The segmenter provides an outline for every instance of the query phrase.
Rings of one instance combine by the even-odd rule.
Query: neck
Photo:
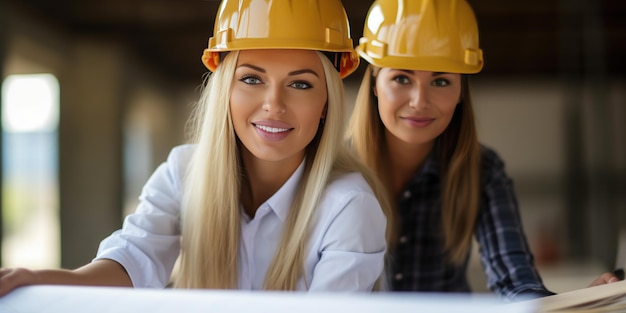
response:
[[[388,133],[386,138],[387,142],[389,169],[389,177],[391,185],[391,191],[396,198],[399,195],[415,174],[423,165],[434,145],[434,141],[421,144],[411,144],[401,141],[396,137]]]
[[[243,166],[245,167],[246,175],[244,179],[244,183],[241,200],[245,211],[250,218],[254,218],[256,212],[259,207],[280,189],[291,176],[300,164],[303,158],[291,162],[279,161],[268,161],[260,160],[249,153],[243,153]]]

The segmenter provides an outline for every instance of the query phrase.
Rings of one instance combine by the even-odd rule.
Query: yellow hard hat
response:
[[[347,76],[358,67],[360,59],[354,48],[353,42],[350,36],[349,22],[341,0],[223,0],[220,4],[215,22],[213,37],[209,39],[208,48],[204,50],[202,61],[209,70],[214,71],[220,62],[220,52],[236,50],[261,49],[306,49],[330,52],[336,52],[340,54],[335,65],[338,69],[342,78]]]
[[[463,73],[477,73],[483,68],[483,54],[479,46],[477,22],[473,10],[465,0],[376,0],[371,6],[366,18],[363,35],[356,50],[368,62],[377,66],[384,67],[440,72]]]

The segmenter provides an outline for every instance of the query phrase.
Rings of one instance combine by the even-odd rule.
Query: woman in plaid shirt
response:
[[[511,179],[506,174],[503,162],[494,151],[478,142],[467,76],[479,72],[483,66],[483,55],[478,43],[478,28],[472,9],[466,1],[439,0],[400,1],[396,0],[376,0],[370,9],[357,51],[369,63],[359,91],[348,131],[348,139],[360,158],[378,173],[396,202],[397,217],[394,248],[390,250],[389,279],[390,289],[401,291],[470,292],[466,276],[467,266],[473,235],[480,245],[481,261],[486,274],[488,287],[504,299],[510,300],[553,295],[545,287],[534,265],[533,258],[523,231]],[[606,272],[591,285],[617,280],[612,274]]]

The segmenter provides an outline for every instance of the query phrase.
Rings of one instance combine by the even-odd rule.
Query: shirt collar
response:
[[[284,183],[280,189],[265,202],[276,215],[284,222],[287,217],[297,190],[299,182],[303,175],[304,169],[305,160],[303,160],[298,167],[292,174],[288,180]]]

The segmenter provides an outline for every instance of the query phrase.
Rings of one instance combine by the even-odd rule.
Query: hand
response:
[[[606,272],[601,275],[601,276],[597,278],[593,281],[591,283],[588,287],[591,287],[606,284],[615,282],[619,281],[619,278],[614,275],[614,274],[610,272]]]
[[[4,296],[14,289],[15,289],[21,286],[36,284],[38,280],[37,274],[34,271],[22,268],[0,268],[0,297]]]

